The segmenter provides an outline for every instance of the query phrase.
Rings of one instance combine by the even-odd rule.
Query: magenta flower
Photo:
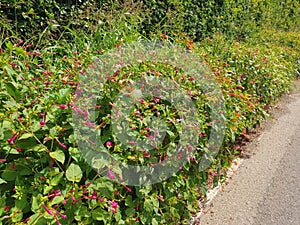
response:
[[[84,122],[85,126],[86,124],[87,126],[93,128],[94,129],[97,127],[94,125],[95,124],[89,121]]]
[[[42,204],[42,205],[45,210],[49,215],[53,215],[53,213],[50,209],[45,206],[45,204]]]
[[[151,155],[147,152],[145,150],[144,155],[144,157],[147,158],[151,158]]]
[[[64,149],[67,149],[67,146],[62,143],[57,139],[56,138],[57,143]]]
[[[118,203],[114,201],[112,201],[111,204],[112,208],[114,208],[114,209],[118,208]]]
[[[112,206],[111,210],[114,214],[115,213],[117,212],[118,204],[117,202],[113,201],[111,203],[111,208]]]
[[[108,175],[111,180],[115,179],[114,173],[110,170],[108,170]]]
[[[6,162],[6,159],[0,159],[1,164],[2,163]]]
[[[112,147],[113,145],[114,144],[110,141],[107,141],[106,143],[106,147]]]
[[[40,122],[40,126],[42,127],[46,124],[45,119],[46,114],[44,112],[42,115],[41,113],[42,119]]]
[[[56,215],[54,215],[54,217],[58,225],[62,225],[61,224]]]
[[[8,141],[10,145],[14,145],[14,142],[18,135],[19,134],[13,134],[13,136],[6,141]]]
[[[67,215],[63,214],[58,211],[56,211],[59,216],[64,219],[68,218],[67,217]]]
[[[131,188],[130,188],[126,186],[124,186],[125,188],[129,193],[132,192]]]

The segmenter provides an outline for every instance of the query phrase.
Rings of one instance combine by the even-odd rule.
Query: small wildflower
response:
[[[54,217],[58,225],[62,225],[61,224],[59,220],[55,214]]]
[[[151,159],[151,155],[147,152],[145,150],[144,155],[144,157],[149,159],[150,157]]]
[[[110,210],[114,213],[116,213],[117,212],[118,204],[117,202],[113,201],[112,200],[111,205],[112,209]]]
[[[48,179],[46,177],[42,176],[40,176],[40,180],[46,181]]]
[[[61,218],[66,219],[67,217],[68,216],[57,211],[57,213]]]
[[[14,145],[14,142],[17,137],[17,134],[14,134],[12,137],[7,140],[8,141],[10,145]]]
[[[49,215],[53,215],[53,213],[50,209],[45,206],[45,204],[42,204],[42,205],[45,210]]]
[[[114,144],[110,141],[107,141],[106,143],[106,147],[112,147],[113,145]]]
[[[4,209],[4,211],[9,211],[10,207],[9,206],[5,206]]]
[[[109,172],[107,172],[109,177],[111,180],[115,179],[114,173],[110,170],[107,171]]]
[[[62,104],[58,107],[60,107],[60,109],[66,109],[68,107],[67,104]]]
[[[44,112],[42,115],[41,113],[42,119],[40,122],[40,126],[42,127],[46,124],[45,119],[46,114]]]
[[[130,187],[125,186],[124,185],[125,188],[129,193],[133,191],[129,188]]]
[[[57,139],[56,138],[57,143],[64,149],[67,149],[67,146],[62,143]]]
[[[114,208],[114,209],[118,208],[118,203],[114,201],[112,201],[111,204],[112,208]]]

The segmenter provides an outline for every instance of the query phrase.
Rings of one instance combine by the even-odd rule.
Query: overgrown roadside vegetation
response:
[[[1,4],[0,36],[0,179],[0,223],[5,224],[184,224],[199,211],[199,199],[205,197],[207,189],[222,179],[222,172],[239,152],[231,147],[236,138],[244,135],[268,115],[268,109],[283,93],[288,92],[290,83],[300,75],[300,64],[299,1],[285,0],[219,1],[215,0],[205,1],[169,1],[96,1],[92,0],[78,1],[7,1],[3,0]],[[145,74],[175,79],[191,95],[203,122],[197,152],[177,174],[163,182],[150,186],[127,186],[115,183],[111,180],[115,175],[108,170],[109,179],[99,175],[87,164],[81,154],[73,134],[72,110],[77,110],[73,100],[79,84],[79,77],[85,75],[85,71],[95,58],[116,47],[147,39],[169,42],[183,46],[198,55],[212,69],[212,76],[220,83],[226,103],[226,135],[218,156],[207,170],[199,172],[197,157],[201,156],[209,138],[210,122],[207,100],[192,78],[168,65],[145,62],[124,68],[111,76],[101,94],[102,100],[98,102],[96,109],[99,116],[95,125],[102,133],[102,140],[111,154],[121,155],[125,162],[135,165],[146,165],[161,160],[168,160],[166,146],[177,145],[179,137],[176,121],[179,113],[165,102],[149,98],[137,107],[132,125],[134,130],[145,137],[150,132],[142,121],[161,114],[169,122],[170,131],[156,153],[143,152],[118,146],[110,127],[110,111],[113,98],[129,79],[134,80]]]

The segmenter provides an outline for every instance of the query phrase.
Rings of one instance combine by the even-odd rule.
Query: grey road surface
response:
[[[248,150],[253,156],[243,162],[237,172],[225,187],[224,190],[219,192],[210,205],[204,210],[204,214],[200,219],[200,224],[221,225],[299,225],[300,223],[300,92],[297,91],[279,103],[277,113],[274,120],[268,123],[266,128],[258,138],[251,143]]]

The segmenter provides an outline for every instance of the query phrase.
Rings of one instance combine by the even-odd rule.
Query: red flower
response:
[[[17,152],[18,151],[20,153],[23,151],[19,148],[15,148]]]
[[[67,104],[61,104],[59,107],[62,109],[66,109],[67,108]]]

